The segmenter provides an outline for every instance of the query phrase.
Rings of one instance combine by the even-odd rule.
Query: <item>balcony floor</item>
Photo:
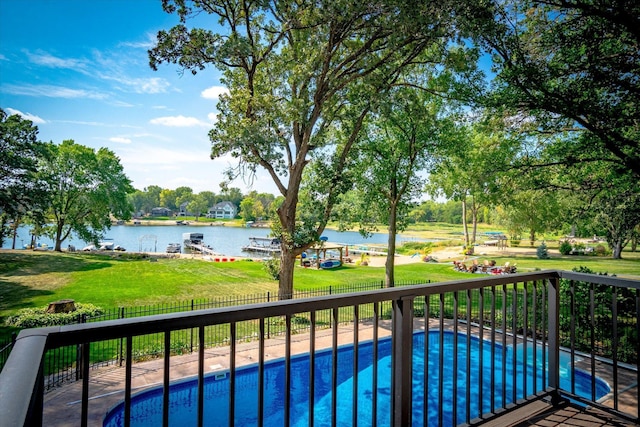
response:
[[[616,417],[598,410],[583,408],[571,405],[555,407],[544,401],[535,401],[528,404],[523,405],[516,410],[498,417],[486,423],[478,424],[484,427],[524,427],[529,426],[552,427],[580,426],[581,427],[627,427],[636,426],[636,424]]]
[[[575,426],[594,427],[598,426],[629,427],[637,425],[602,412],[569,406],[563,407],[554,407],[541,400],[537,400],[490,420],[481,425],[498,427],[519,426],[542,426],[546,427],[565,426]],[[100,425],[108,410],[124,399],[125,368],[112,366],[90,370],[89,391],[89,425]],[[81,397],[81,381],[66,384],[45,393],[44,416],[47,425],[68,427],[80,425]],[[163,359],[150,360],[132,365],[132,384],[134,393],[163,384]],[[171,381],[195,376],[197,372],[197,353],[171,357]],[[206,372],[228,369],[229,347],[206,348],[204,365]],[[257,341],[237,345],[236,362],[238,366],[255,363],[259,359]],[[273,337],[265,341],[265,361],[283,357],[285,350],[285,337]],[[292,336],[291,353],[295,354],[309,352],[309,334],[302,333]],[[316,335],[316,349],[331,347],[332,330],[317,330]],[[353,327],[340,325],[338,335],[339,345],[353,342]],[[359,340],[365,340],[373,338],[371,324],[364,322],[359,326]],[[380,322],[379,334],[380,338],[391,334],[385,322]],[[418,329],[424,329],[424,321],[416,319],[414,326]]]

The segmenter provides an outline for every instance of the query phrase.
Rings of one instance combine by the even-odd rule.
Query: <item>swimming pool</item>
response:
[[[502,346],[495,344],[495,369],[492,376],[491,355],[491,344],[485,341],[483,346],[482,389],[483,402],[479,402],[479,368],[480,352],[479,340],[474,337],[470,340],[471,368],[469,381],[471,385],[470,418],[475,417],[490,410],[491,382],[489,378],[494,377],[495,407],[501,407],[503,385],[510,404],[514,385],[519,399],[522,395],[523,359],[521,350],[516,349],[517,384],[513,385],[513,347],[506,347],[506,382],[502,384]],[[429,335],[429,364],[427,384],[424,388],[424,333],[414,333],[413,426],[421,426],[424,412],[424,389],[428,390],[427,409],[429,424],[437,424],[438,414],[442,410],[444,425],[450,425],[453,417],[453,399],[443,399],[443,407],[439,406],[438,392],[439,370],[439,331],[430,331]],[[253,365],[237,369],[235,424],[241,426],[257,426],[258,412],[258,366]],[[285,374],[284,359],[265,363],[264,426],[283,426],[284,379]],[[291,426],[308,426],[309,412],[308,399],[309,355],[292,356],[291,365]],[[332,353],[329,349],[316,352],[315,367],[315,405],[314,422],[316,426],[330,426],[331,402],[331,375]],[[228,376],[212,375],[206,377],[204,388],[205,398],[204,420],[206,425],[228,426],[229,388]],[[197,424],[197,378],[175,383],[170,386],[170,424],[184,426]],[[345,346],[338,349],[337,425],[350,425],[352,417],[353,365],[353,346]],[[371,425],[372,400],[373,342],[359,344],[358,403],[358,425],[366,426]],[[390,425],[391,360],[391,339],[378,341],[378,367],[377,404],[378,426]],[[131,425],[141,427],[162,425],[162,386],[132,396]],[[465,420],[467,408],[465,392],[467,381],[466,367],[467,343],[466,335],[460,333],[458,341],[458,382],[457,415],[459,423]],[[444,332],[443,396],[453,396],[453,363],[447,363],[453,360],[453,332]],[[591,375],[576,370],[576,394],[591,397]],[[120,403],[108,413],[104,421],[104,427],[123,426],[124,403]],[[561,358],[561,386],[570,390],[569,358]],[[530,394],[533,390],[532,347],[528,347],[527,389]],[[596,377],[596,393],[598,399],[609,392],[608,384]],[[542,387],[542,372],[538,369],[537,389]],[[541,349],[538,349],[537,364],[542,362]]]

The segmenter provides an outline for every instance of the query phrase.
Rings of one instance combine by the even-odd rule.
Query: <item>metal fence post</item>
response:
[[[76,380],[83,379],[83,366],[84,362],[83,353],[84,344],[78,344],[76,347],[76,368],[75,370]],[[86,314],[78,315],[78,323],[86,323]]]
[[[190,331],[190,353],[193,353],[193,349],[194,333],[194,328],[191,328]],[[191,303],[191,311],[194,311],[194,301],[192,298]]]
[[[124,348],[123,342],[123,338],[120,339],[119,348],[119,365],[122,366],[124,357],[123,354],[123,346]],[[125,317],[125,308],[120,306],[119,311],[119,318],[124,319]]]
[[[270,338],[270,319],[265,319],[267,323],[267,338]],[[267,292],[267,302],[270,302],[270,292]]]
[[[408,426],[412,424],[412,366],[413,324],[413,306],[414,296],[407,296],[397,300],[393,300],[392,305],[393,314],[392,323],[392,328],[393,332],[392,337],[392,394],[393,398],[392,425],[399,426]]]
[[[560,296],[560,281],[558,277],[553,277],[549,279],[548,305],[548,331],[549,335],[548,342],[549,353],[548,362],[548,380],[549,378],[548,386],[554,390],[552,398],[552,404],[557,405],[561,403],[562,399],[559,392],[560,384],[559,372],[560,366],[559,362],[560,344],[559,328]]]

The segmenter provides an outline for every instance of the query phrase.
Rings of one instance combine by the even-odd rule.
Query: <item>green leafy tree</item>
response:
[[[194,214],[196,220],[197,222],[204,211],[205,213],[210,206],[208,203],[208,198],[201,193],[191,196],[186,206],[186,210]]]
[[[591,166],[589,178],[594,181],[600,181],[599,185],[594,189],[590,191],[583,190],[581,195],[583,209],[578,211],[577,215],[591,219],[593,233],[603,235],[612,251],[612,257],[616,259],[622,258],[622,251],[633,239],[636,227],[640,226],[640,185],[633,175],[629,173],[619,174],[602,164],[598,175]]]
[[[175,190],[167,189],[162,189],[159,195],[160,206],[165,207],[175,212],[178,210],[179,205],[177,202],[177,195]]]
[[[190,187],[182,186],[174,189],[175,198],[175,202],[176,210],[180,210],[183,205],[186,207],[194,200],[194,195],[193,191]]]
[[[246,196],[240,204],[241,213],[244,220],[247,221],[254,221],[258,218],[264,216],[265,211],[262,203],[258,200],[250,196]]]
[[[430,175],[427,190],[434,195],[443,195],[460,203],[462,211],[461,218],[464,231],[465,245],[473,244],[476,240],[479,215],[482,208],[487,205],[493,205],[505,194],[502,187],[506,166],[514,154],[513,143],[495,123],[477,122],[461,126],[457,135],[455,144],[451,144],[449,150],[441,154],[440,159]],[[472,229],[470,234],[468,226],[468,216],[471,217]]]
[[[44,145],[37,140],[38,129],[31,121],[23,119],[18,115],[7,115],[4,110],[0,109],[0,168],[0,246],[11,231],[16,229],[22,218],[33,215],[39,211],[36,206],[43,201],[46,195],[38,181],[37,174],[37,161],[43,154]],[[13,221],[13,227],[9,227],[9,221]]]
[[[133,208],[135,213],[150,213],[154,207],[160,206],[160,195],[162,188],[158,186],[152,185],[142,190],[137,190],[133,193],[129,195],[129,200]]]
[[[206,208],[212,207],[214,205],[219,201],[217,196],[214,192],[210,191],[203,191],[198,194],[205,199],[206,203]]]
[[[640,41],[639,30],[640,2],[611,0],[527,0],[521,1],[488,3],[488,9],[481,13],[469,7],[469,15],[460,25],[469,25],[481,45],[493,55],[493,62],[497,75],[495,81],[496,90],[490,104],[500,110],[506,109],[508,115],[537,119],[537,128],[559,131],[577,130],[586,134],[586,138],[574,140],[575,151],[559,161],[573,165],[588,161],[601,161],[603,156],[593,154],[607,152],[606,161],[616,164],[640,176],[640,130],[637,119],[640,115]]]
[[[229,187],[227,182],[223,182],[219,184],[221,190],[220,195],[221,201],[228,201],[232,203],[236,206],[239,206],[241,202],[244,197],[240,189],[236,187]]]
[[[633,230],[640,222],[640,187],[637,175],[625,166],[610,160],[614,156],[596,144],[585,145],[581,155],[593,159],[569,165],[561,160],[572,154],[576,144],[575,140],[594,139],[593,135],[582,133],[570,133],[565,135],[555,135],[551,142],[546,144],[537,157],[536,161],[547,166],[529,169],[527,174],[521,174],[520,179],[528,180],[530,188],[536,188],[554,195],[555,200],[566,206],[559,217],[565,223],[581,225],[580,229],[582,233],[604,235],[612,251],[614,259],[621,257],[622,251],[633,237]]]
[[[379,3],[339,0],[314,3],[297,3],[281,0],[231,2],[206,0],[191,3],[183,0],[168,0],[163,3],[165,11],[178,14],[181,22],[170,30],[158,32],[157,45],[149,52],[152,69],[164,62],[175,63],[195,74],[213,65],[222,70],[222,82],[229,88],[230,94],[222,96],[219,103],[220,119],[210,134],[213,158],[229,154],[238,159],[237,168],[229,171],[230,177],[250,175],[260,167],[267,171],[283,198],[277,209],[278,223],[275,228],[282,243],[279,298],[290,298],[293,290],[293,274],[296,256],[313,244],[325,227],[338,194],[344,190],[343,172],[363,122],[378,94],[392,83],[400,71],[408,67],[428,48],[434,62],[441,59],[457,28],[449,21],[453,15],[447,3],[431,1],[415,3],[401,0]],[[299,214],[298,206],[303,175],[310,162],[324,160],[329,169],[325,174],[332,176],[322,196],[313,198],[313,214]],[[210,17],[210,23],[223,26],[215,32],[205,28],[188,29],[187,18],[196,15],[202,24]]]
[[[512,232],[516,231],[528,231],[529,235],[529,241],[532,248],[535,245],[536,235],[552,229],[556,227],[563,211],[560,199],[552,192],[544,190],[531,190],[530,189],[511,193],[502,200],[505,207],[504,213],[506,217],[503,221]]]
[[[97,242],[111,225],[110,214],[123,220],[130,217],[131,207],[127,200],[127,194],[134,191],[129,179],[125,175],[119,159],[114,153],[104,147],[96,151],[88,147],[77,144],[69,139],[58,145],[51,143],[46,144],[46,155],[38,164],[38,174],[48,195],[47,208],[44,212],[48,223],[53,224],[44,227],[44,231],[55,241],[55,251],[60,251],[62,243],[73,233],[85,241]]]
[[[426,169],[436,149],[448,142],[448,130],[453,128],[452,121],[442,118],[444,114],[444,99],[440,96],[434,96],[431,91],[413,89],[402,86],[391,90],[389,97],[372,116],[363,133],[362,141],[358,146],[359,163],[358,176],[355,181],[365,205],[366,216],[360,219],[361,223],[376,219],[387,225],[388,239],[385,280],[386,286],[394,286],[394,267],[397,233],[405,229],[408,219],[408,212],[412,205],[412,201],[420,195],[425,179],[418,173]]]

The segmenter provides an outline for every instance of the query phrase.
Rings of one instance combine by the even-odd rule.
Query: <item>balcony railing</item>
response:
[[[257,365],[257,383],[251,400],[257,402],[255,424],[265,426],[269,381],[279,381],[285,392],[277,404],[281,406],[283,425],[290,426],[299,395],[305,396],[309,426],[318,420],[320,397],[328,401],[328,410],[321,415],[333,425],[343,424],[338,388],[346,376],[352,379],[348,425],[455,425],[481,423],[531,400],[548,399],[554,403],[567,399],[604,410],[628,420],[640,422],[638,397],[640,338],[640,281],[560,271],[547,271],[462,281],[384,289],[373,291],[161,315],[22,331],[0,376],[0,419],[4,425],[51,426],[51,418],[45,421],[44,362],[47,350],[76,345],[79,357],[78,417],[71,424],[94,425],[105,412],[99,400],[90,396],[92,346],[104,340],[124,339],[124,378],[119,390],[110,394],[123,402],[123,425],[130,425],[133,406],[134,337],[160,335],[163,361],[161,419],[164,426],[181,420],[172,419],[171,383],[176,377],[176,361],[181,357],[172,348],[172,337],[184,330],[194,331],[198,351],[194,371],[186,374],[196,377],[195,402],[197,426],[208,425],[223,418],[232,426],[247,402],[238,394],[241,365],[244,361],[238,339],[249,324],[256,328],[257,356],[251,360]],[[206,418],[205,378],[220,368],[208,364],[204,346],[207,328],[226,328],[229,346],[224,353],[228,391],[225,414],[216,414],[216,420]],[[386,335],[390,335],[390,370],[379,369],[377,361],[367,370],[360,350],[370,345],[374,361],[378,360]],[[265,373],[268,355],[280,346],[285,373],[276,380]],[[301,357],[308,361],[306,390],[292,384],[292,364]],[[275,322],[285,325],[284,339],[272,344],[265,332],[265,325]],[[602,399],[597,392],[596,376],[606,381],[611,391]],[[315,386],[321,374],[329,386],[325,396],[317,396]],[[371,372],[371,392],[362,390],[364,370]],[[352,350],[347,358],[342,351],[345,327]],[[321,323],[330,327],[327,340],[319,340],[318,330]],[[318,369],[316,355],[329,352],[329,362]],[[445,356],[445,337],[452,338],[453,355]],[[416,332],[428,332],[422,340],[416,340]],[[357,409],[364,406],[372,409],[365,414]],[[577,375],[584,377],[579,391]]]

